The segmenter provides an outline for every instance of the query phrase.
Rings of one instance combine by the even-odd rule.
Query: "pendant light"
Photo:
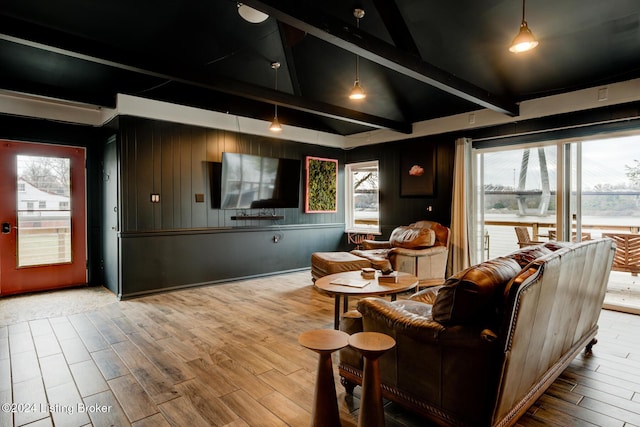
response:
[[[273,132],[282,132],[282,127],[278,119],[278,105],[274,103],[275,110],[274,117],[268,129]],[[270,67],[275,70],[275,90],[277,90],[278,77],[277,79],[278,70],[280,67],[280,62],[273,62]]]
[[[366,98],[366,94],[360,84],[359,77],[359,55],[356,55],[356,76],[354,85],[348,97],[352,100],[360,100]],[[357,28],[359,29],[359,23],[360,19],[364,16],[365,12],[363,9],[356,8],[353,12],[354,16],[356,19]]]
[[[522,21],[520,27],[519,33],[514,39],[508,50],[514,53],[519,53],[528,51],[534,48],[538,45],[538,42],[534,36],[529,28],[525,19],[525,0],[523,0],[522,7]]]

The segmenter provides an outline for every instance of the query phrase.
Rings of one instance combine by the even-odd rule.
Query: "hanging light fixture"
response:
[[[275,110],[274,117],[268,129],[273,132],[282,132],[282,127],[279,121],[278,116],[278,105],[274,103]],[[278,77],[277,79],[278,70],[280,67],[280,62],[273,62],[270,67],[275,70],[275,90],[277,90]]]
[[[366,98],[366,94],[360,84],[359,77],[359,55],[356,55],[356,76],[354,85],[348,97],[352,100],[360,100]],[[357,28],[359,29],[359,23],[360,19],[364,16],[365,12],[363,9],[356,8],[353,12],[354,16],[356,19]]]
[[[522,7],[522,20],[519,32],[513,41],[508,50],[514,53],[519,53],[531,50],[537,46],[538,42],[534,36],[529,28],[525,19],[525,0],[523,0]]]
[[[239,15],[245,20],[251,23],[261,23],[265,21],[269,17],[270,16],[266,14],[241,3],[237,3],[238,11]]]

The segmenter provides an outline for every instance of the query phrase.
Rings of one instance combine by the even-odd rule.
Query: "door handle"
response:
[[[11,227],[10,223],[6,222],[3,222],[1,228],[1,233],[4,234],[9,234],[11,231]]]

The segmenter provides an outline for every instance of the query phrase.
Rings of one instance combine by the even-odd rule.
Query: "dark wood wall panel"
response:
[[[198,232],[183,231],[148,233],[128,233],[123,235],[121,240],[122,260],[122,290],[120,296],[124,298],[159,291],[207,284],[307,268],[312,253],[316,251],[333,251],[339,249],[336,245],[343,234],[343,223],[318,225],[289,226],[281,232],[270,227],[245,228],[236,230],[214,229]],[[281,239],[275,244],[273,237],[275,233],[280,233]]]
[[[339,173],[338,190],[339,200],[337,213],[309,214],[304,213],[304,160],[307,155],[338,159],[340,167],[345,163],[343,150],[232,132],[135,118],[121,118],[120,124],[122,155],[123,232],[156,231],[229,227],[263,226],[271,224],[262,220],[231,220],[239,213],[234,210],[212,209],[208,162],[221,162],[223,151],[273,157],[283,157],[301,160],[299,208],[276,209],[276,214],[286,217],[275,225],[344,223],[343,174]],[[151,203],[150,196],[153,192],[160,194],[160,204]],[[205,203],[196,202],[195,196],[198,192],[205,195]],[[257,214],[259,210],[246,210],[250,214]]]
[[[162,201],[169,201],[169,203],[160,203],[160,216],[159,221],[160,225],[160,229],[172,229],[176,215],[174,208],[174,204],[173,200],[175,196],[174,184],[173,180],[174,156],[175,144],[174,137],[169,133],[161,138],[159,143],[161,155],[160,158],[160,171],[171,171],[171,173],[161,174],[158,181],[159,187],[162,190],[161,195],[163,196]]]
[[[380,180],[380,219],[382,238],[388,237],[395,227],[411,223],[420,220],[431,220],[450,226],[452,180],[455,140],[446,138],[424,137],[402,142],[392,142],[357,148],[346,152],[346,162],[350,163],[374,160],[379,160]],[[419,153],[424,150],[434,150],[436,157],[435,184],[435,195],[427,197],[400,197],[400,159],[402,153]],[[432,207],[431,211],[427,210],[428,206]]]
[[[134,118],[121,118],[120,126],[123,221],[120,235],[121,265],[121,293],[124,297],[139,294],[309,267],[311,252],[340,250],[344,242],[343,173],[339,175],[339,208],[337,213],[317,214],[304,214],[304,158],[309,155],[338,159],[340,165],[344,165],[344,154],[342,150],[223,131]],[[285,216],[284,220],[231,220],[239,211],[212,208],[208,162],[220,162],[225,151],[273,157],[301,159],[299,208],[276,209],[276,214]],[[150,193],[160,193],[160,203],[150,203]],[[196,202],[196,193],[205,194],[205,203]],[[259,210],[248,210],[247,214],[257,214]],[[278,236],[278,243],[274,243],[274,236]]]

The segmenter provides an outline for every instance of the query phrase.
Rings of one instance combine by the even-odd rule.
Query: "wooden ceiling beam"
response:
[[[2,30],[0,40],[30,47],[130,72],[166,80],[262,102],[272,104],[320,116],[343,121],[377,129],[387,129],[407,134],[412,133],[412,123],[393,120],[297,96],[251,84],[218,76],[185,75],[184,72],[169,69],[162,65],[136,64],[115,52],[76,38],[26,23],[15,26],[10,24],[17,24],[3,16],[0,20]],[[55,42],[61,40],[60,44]]]
[[[243,0],[244,4],[266,13],[280,21],[297,28],[315,37],[360,56],[389,69],[422,82],[477,105],[511,116],[519,116],[519,107],[514,101],[493,94],[473,84],[443,70],[413,54],[405,52],[382,40],[360,30],[313,7],[309,3],[296,0]]]

